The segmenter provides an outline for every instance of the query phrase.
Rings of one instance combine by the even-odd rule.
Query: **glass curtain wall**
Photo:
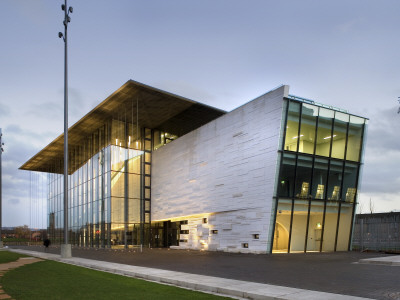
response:
[[[94,132],[81,142],[80,146],[70,147],[69,163],[70,167],[69,184],[69,234],[71,244],[86,247],[125,247],[140,244],[141,205],[142,159],[143,155],[141,129],[130,123],[117,120],[112,120]],[[55,173],[49,173],[48,216],[48,228],[50,237],[54,243],[63,243],[63,175],[56,173],[63,164],[59,162],[58,166],[55,166]]]
[[[277,192],[276,218],[272,252],[303,252],[326,251],[348,251],[351,230],[356,201],[363,137],[367,120],[328,108],[292,100],[288,100],[284,142]]]
[[[153,151],[173,141],[177,136],[163,131],[141,128],[134,124],[116,119],[110,121],[83,140],[79,147],[70,147],[69,163],[70,167],[69,184],[69,235],[71,244],[84,247],[98,247],[127,248],[137,246],[142,244],[148,246],[151,242],[151,156]],[[62,162],[57,162],[54,166],[54,173],[49,173],[48,178],[49,189],[48,200],[48,232],[53,243],[63,243],[63,185]]]

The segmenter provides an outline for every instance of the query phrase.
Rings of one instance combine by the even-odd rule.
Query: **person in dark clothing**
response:
[[[50,246],[51,242],[50,241],[48,238],[46,238],[43,243],[43,244],[45,247],[45,251],[47,251],[49,246]]]

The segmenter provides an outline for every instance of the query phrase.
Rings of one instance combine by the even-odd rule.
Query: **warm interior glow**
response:
[[[332,136],[326,136],[328,137],[324,137],[323,139],[328,139],[332,138]],[[335,137],[337,136],[335,135],[333,135],[333,137]]]

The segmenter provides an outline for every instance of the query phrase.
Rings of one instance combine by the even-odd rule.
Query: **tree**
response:
[[[371,214],[375,213],[374,212],[374,205],[371,198],[370,197],[369,205],[369,209]]]
[[[18,238],[30,238],[30,230],[28,226],[29,225],[22,225],[24,226],[19,226],[15,228],[15,233]]]

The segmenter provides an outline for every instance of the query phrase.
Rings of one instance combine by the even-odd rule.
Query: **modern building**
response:
[[[84,247],[132,247],[139,246],[259,253],[319,251],[349,251],[362,162],[363,144],[367,120],[339,109],[289,94],[289,86],[283,85],[229,112],[224,111],[130,80],[69,129],[69,230],[72,244]],[[48,230],[52,240],[62,242],[63,218],[63,134],[52,142],[23,165],[21,169],[49,173],[48,216]]]

